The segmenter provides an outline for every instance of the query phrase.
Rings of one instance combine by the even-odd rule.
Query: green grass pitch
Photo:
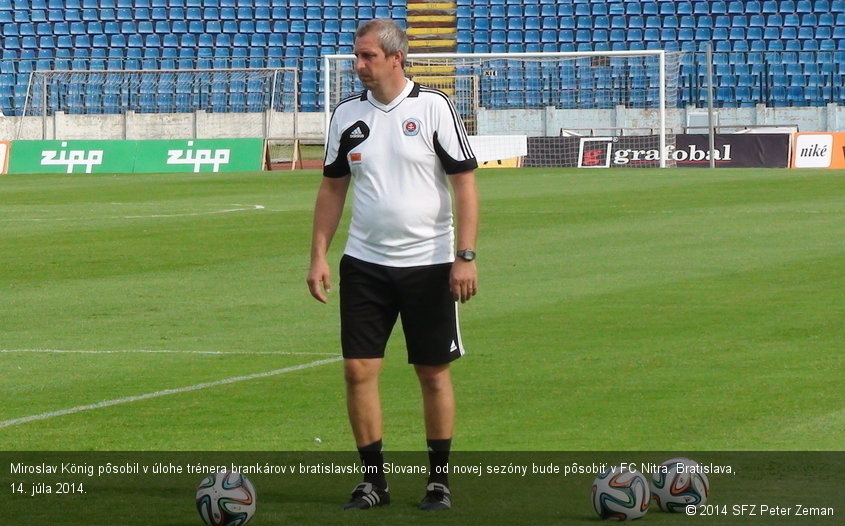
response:
[[[845,375],[845,178],[836,171],[695,169],[625,170],[496,169],[477,172],[483,212],[479,244],[480,294],[460,310],[467,354],[453,369],[459,408],[454,449],[467,452],[688,451],[841,451],[845,438],[842,380]],[[0,176],[0,372],[0,451],[279,451],[348,452],[354,449],[346,418],[338,338],[337,299],[324,306],[311,299],[305,287],[313,203],[320,174],[307,171],[202,175]],[[387,451],[423,450],[420,394],[397,330],[389,349],[382,381]],[[587,498],[577,493],[568,522],[593,522]],[[393,524],[417,515],[401,505],[374,517]],[[335,507],[316,503],[316,522],[332,523]],[[346,236],[342,226],[332,250],[335,267]],[[286,512],[269,508],[260,524],[271,524]],[[457,508],[449,520],[467,522]]]

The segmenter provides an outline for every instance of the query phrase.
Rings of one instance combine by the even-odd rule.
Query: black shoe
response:
[[[390,502],[390,497],[388,489],[383,489],[370,483],[365,482],[356,486],[349,501],[344,506],[344,510],[359,509],[368,509],[389,504]]]
[[[420,504],[420,509],[427,511],[435,511],[449,509],[451,508],[451,493],[448,487],[439,483],[429,483],[426,488],[426,494]]]

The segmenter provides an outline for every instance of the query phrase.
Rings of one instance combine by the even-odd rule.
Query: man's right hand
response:
[[[331,293],[331,274],[329,264],[324,260],[312,261],[310,270],[306,280],[310,292],[313,297],[322,303],[327,303],[329,294]]]

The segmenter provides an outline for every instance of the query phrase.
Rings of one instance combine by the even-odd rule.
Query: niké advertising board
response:
[[[93,141],[79,140],[57,141],[13,141],[11,149],[8,174],[86,174],[131,173],[208,173],[262,170],[264,141],[259,138],[233,139],[154,140],[138,141]]]
[[[792,167],[798,168],[845,169],[845,133],[797,133],[794,140]]]
[[[532,137],[528,139],[528,153],[522,166],[549,166],[591,168],[623,167],[628,168],[654,168],[660,166],[659,137],[655,135],[642,136],[588,137]],[[788,167],[790,144],[790,136],[786,134],[716,134],[713,155],[716,167],[756,167],[783,168]],[[675,136],[674,144],[670,140],[666,150],[667,166],[688,167],[710,167],[709,137],[702,134],[682,134]]]

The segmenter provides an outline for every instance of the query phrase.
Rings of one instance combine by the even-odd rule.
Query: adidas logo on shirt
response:
[[[365,134],[363,132],[360,127],[356,127],[355,129],[350,132],[349,137],[353,139],[361,139],[365,138]]]

